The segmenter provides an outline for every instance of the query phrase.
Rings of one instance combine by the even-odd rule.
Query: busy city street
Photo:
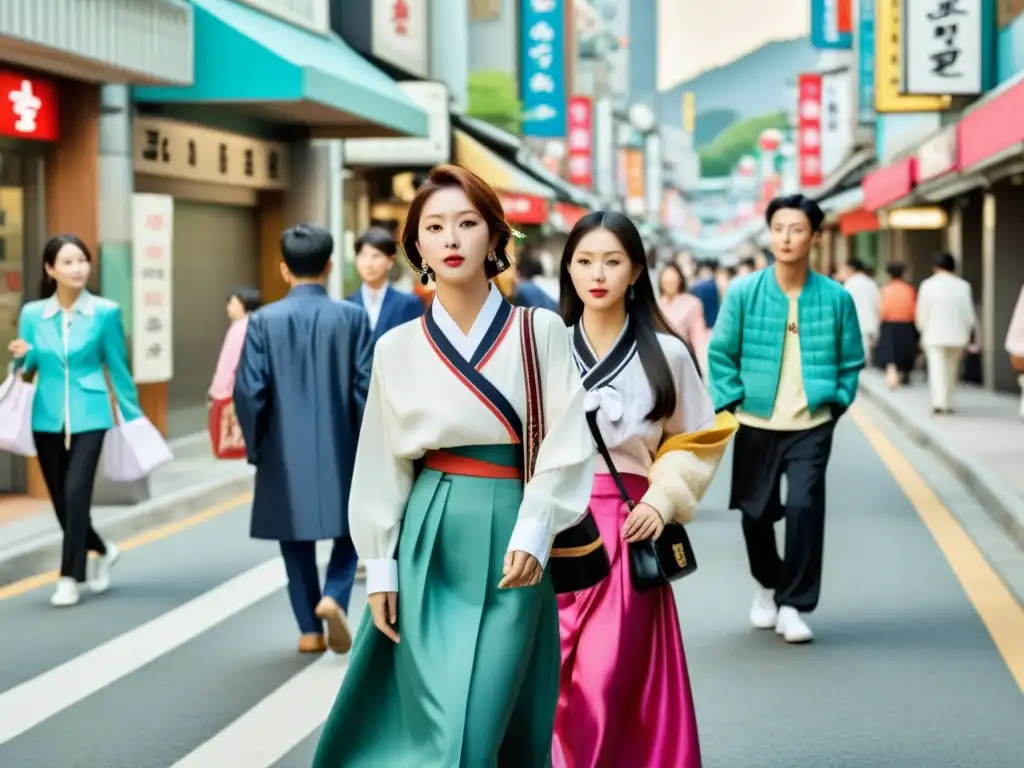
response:
[[[808,619],[817,636],[811,645],[788,645],[772,632],[751,629],[746,616],[754,586],[747,569],[737,514],[726,510],[728,472],[722,469],[691,531],[701,567],[675,587],[699,720],[706,768],[861,767],[1010,768],[1019,764],[1024,706],[1024,650],[1020,642],[1024,616],[1010,589],[986,563],[997,562],[1009,574],[1024,575],[1024,557],[1007,549],[983,512],[931,457],[901,436],[880,412],[863,403],[840,425],[831,469],[822,606]],[[308,768],[324,720],[346,670],[346,656],[299,656],[276,547],[248,539],[248,504],[154,531],[123,555],[110,592],[63,611],[49,607],[46,587],[24,591],[17,583],[0,591],[0,766],[44,768],[72,764],[90,768]],[[360,615],[366,598],[358,583],[351,612]]]

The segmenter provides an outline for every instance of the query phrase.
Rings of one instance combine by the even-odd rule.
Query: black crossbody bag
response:
[[[663,587],[694,572],[697,568],[697,562],[691,541],[683,525],[678,523],[666,523],[659,539],[632,543],[628,544],[631,583],[639,593]],[[631,511],[635,506],[619,472],[614,465],[597,424],[595,412],[588,412],[587,419],[594,441],[625,503]]]

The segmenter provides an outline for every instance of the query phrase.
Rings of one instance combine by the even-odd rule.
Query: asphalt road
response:
[[[773,634],[749,628],[746,615],[755,585],[748,575],[737,515],[726,510],[728,467],[723,468],[692,531],[701,569],[676,587],[697,707],[706,768],[1012,768],[1024,761],[1024,696],[937,542],[853,420],[847,418],[839,429],[830,477],[824,589],[820,609],[809,618],[817,637],[811,646],[788,646]],[[125,553],[116,569],[114,589],[69,610],[49,607],[49,586],[0,602],[0,767],[16,768],[309,768],[320,727],[346,668],[343,656],[303,657],[294,651],[297,635],[283,589],[284,575],[273,545],[247,539],[248,510],[240,509]],[[361,612],[365,596],[358,586],[352,612]]]

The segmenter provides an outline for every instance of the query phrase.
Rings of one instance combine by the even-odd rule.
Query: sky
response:
[[[810,2],[806,0],[658,0],[659,14],[659,44],[658,87],[663,91],[704,71],[730,62],[770,41],[790,39],[809,35]]]

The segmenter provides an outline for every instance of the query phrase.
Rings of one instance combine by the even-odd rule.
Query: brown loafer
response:
[[[352,635],[344,612],[333,598],[324,596],[315,609],[316,616],[325,622],[327,626],[327,645],[334,653],[345,654],[352,648]]]
[[[315,633],[309,633],[300,635],[298,646],[299,653],[321,653],[325,652],[327,647],[323,635]]]

